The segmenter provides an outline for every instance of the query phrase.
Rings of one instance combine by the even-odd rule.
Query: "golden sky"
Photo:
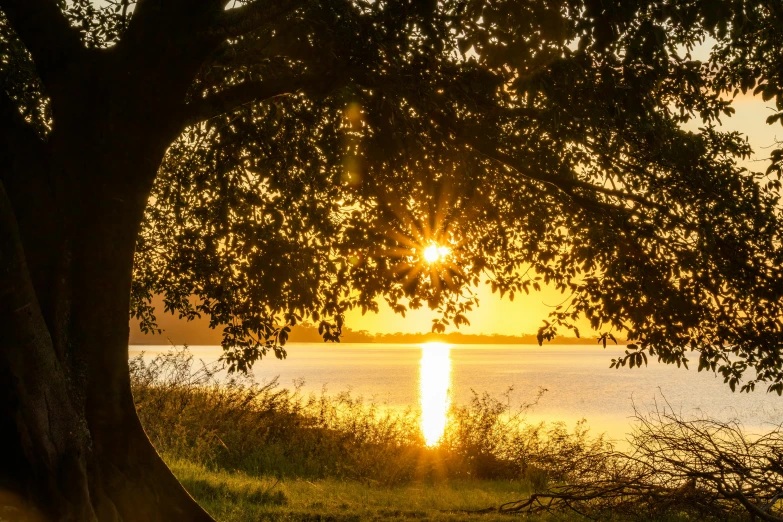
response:
[[[498,294],[492,294],[489,285],[482,285],[476,292],[480,301],[480,307],[470,312],[467,316],[471,324],[461,326],[458,331],[465,333],[473,333],[518,335],[525,333],[535,333],[550,311],[567,297],[552,288],[543,287],[541,292],[531,291],[530,295],[516,293],[514,302],[509,301],[507,296],[501,300]],[[354,310],[346,315],[346,325],[353,330],[367,330],[372,333],[390,333],[401,332],[406,333],[429,332],[432,325],[432,319],[439,317],[439,313],[429,310],[426,306],[418,310],[407,311],[405,319],[394,313],[385,303],[381,303],[379,314],[369,312],[362,317],[361,310]],[[581,325],[580,329],[588,330],[587,325]],[[457,331],[452,328],[446,331]]]
[[[480,300],[480,307],[467,315],[471,325],[463,325],[458,331],[469,334],[498,334],[509,335],[534,334],[553,308],[563,302],[566,296],[552,288],[544,286],[540,292],[531,291],[529,295],[517,293],[514,302],[491,293],[490,286],[483,283],[475,290]],[[774,112],[774,104],[749,95],[740,95],[734,100],[735,116],[723,119],[723,129],[739,131],[747,136],[755,154],[749,161],[743,162],[743,166],[751,170],[764,171],[768,164],[766,160],[777,139],[783,139],[783,128],[778,124],[771,126],[766,124],[765,119]],[[366,330],[373,334],[402,332],[407,333],[430,332],[433,318],[439,317],[437,313],[426,308],[408,312],[405,318],[393,313],[384,302],[380,302],[380,312],[376,314],[370,312],[362,317],[361,310],[354,310],[346,315],[346,326],[354,330]],[[165,327],[171,335],[187,336],[187,332],[198,330],[207,335],[219,335],[207,329],[205,320],[188,323],[176,321],[161,313],[161,320],[166,323]],[[577,324],[583,337],[592,336],[587,322],[583,321]],[[694,58],[704,60],[708,54],[704,48],[693,51]],[[686,128],[694,131],[703,124],[700,120],[689,122]],[[572,335],[567,331],[560,331],[561,335]],[[132,320],[133,328],[137,328],[136,322]],[[447,332],[454,331],[452,327]]]
[[[535,333],[554,306],[560,304],[566,297],[552,288],[543,287],[541,292],[531,291],[530,295],[517,294],[513,303],[506,298],[501,300],[498,294],[492,294],[488,285],[482,284],[477,290],[481,306],[468,315],[471,325],[460,327],[459,332],[475,334],[480,333],[514,335]],[[722,130],[735,130],[747,135],[755,155],[742,165],[749,169],[759,171],[766,171],[768,157],[777,139],[783,139],[783,129],[779,124],[767,125],[765,119],[774,112],[774,101],[765,102],[759,97],[740,94],[734,102],[736,113],[732,118],[723,118]],[[346,315],[347,326],[354,330],[367,330],[371,333],[392,333],[396,332],[411,333],[430,331],[433,318],[438,317],[437,313],[425,308],[408,312],[404,318],[393,313],[385,303],[381,303],[379,314],[367,313],[364,317],[358,309]],[[591,335],[588,323],[584,320],[578,326],[583,337]],[[689,122],[686,128],[694,130],[703,125],[701,120]],[[571,335],[566,330],[561,335]]]

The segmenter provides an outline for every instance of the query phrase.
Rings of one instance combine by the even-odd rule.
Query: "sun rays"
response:
[[[393,274],[405,288],[421,284],[430,287],[434,295],[439,295],[444,286],[455,293],[460,291],[464,277],[460,264],[460,251],[461,245],[459,220],[454,217],[454,209],[449,206],[454,197],[448,189],[442,188],[437,196],[422,204],[412,201],[389,200],[384,203],[396,219],[383,233],[390,240],[383,252],[385,256],[397,260],[390,268]]]

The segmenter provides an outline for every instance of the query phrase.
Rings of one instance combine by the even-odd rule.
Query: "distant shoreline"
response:
[[[344,344],[420,344],[430,342],[441,342],[451,344],[470,344],[507,345],[511,344],[538,345],[537,337],[533,334],[512,335],[492,334],[468,334],[460,332],[453,332],[445,334],[423,333],[405,333],[401,332],[372,334],[365,330],[353,330],[344,326],[340,341]],[[222,332],[218,329],[207,328],[195,321],[189,323],[184,321],[174,322],[168,321],[160,325],[164,331],[160,334],[143,334],[135,324],[131,324],[129,344],[143,346],[167,344],[201,346],[212,346],[221,344]],[[288,341],[289,343],[304,342],[324,342],[316,325],[305,323],[292,327]],[[597,337],[591,331],[591,335],[579,338],[572,336],[558,336],[544,344],[577,345],[598,345]],[[625,344],[625,340],[618,338],[617,344]]]
[[[464,336],[471,338],[457,340],[448,338],[423,336],[417,340],[410,339],[402,340],[397,340],[396,336],[389,336],[385,334],[368,340],[362,339],[347,340],[343,339],[338,343],[324,342],[322,338],[301,338],[293,335],[286,344],[309,343],[353,345],[384,344],[417,345],[433,342],[439,342],[452,345],[513,345],[540,346],[536,340],[520,339],[498,339],[493,336]],[[159,346],[168,344],[196,346],[213,346],[220,345],[220,340],[216,339],[212,342],[206,342],[202,340],[192,341],[167,337],[165,333],[158,335],[132,336],[130,340],[130,346]],[[550,341],[545,341],[542,345],[572,345],[597,346],[601,343],[595,338],[557,337]],[[617,345],[627,344],[625,339],[617,339]],[[607,346],[615,344],[610,341]],[[412,338],[415,334],[409,334]]]
[[[418,342],[367,341],[341,341],[336,343],[319,340],[312,341],[308,340],[298,340],[296,339],[287,341],[286,345],[295,344],[322,344],[326,345],[383,344],[416,345],[435,342],[452,345],[514,345],[537,346],[558,345],[583,345],[592,346],[601,344],[596,340],[583,340],[567,338],[562,340],[545,341],[542,345],[536,342],[483,342],[479,341],[473,342],[455,342],[443,340],[430,340]],[[156,336],[156,339],[134,340],[128,344],[131,346],[160,346],[168,344],[195,346],[217,346],[221,343],[177,342],[170,342],[169,338],[164,339],[162,336]],[[617,346],[625,345],[627,341],[618,339]],[[614,343],[608,342],[607,347],[614,346]]]

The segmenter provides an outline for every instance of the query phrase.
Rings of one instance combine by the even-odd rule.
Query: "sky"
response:
[[[535,333],[554,306],[560,304],[566,297],[553,288],[543,287],[541,292],[532,291],[529,295],[517,294],[513,302],[491,293],[488,285],[482,284],[476,291],[481,303],[480,307],[467,316],[472,324],[460,327],[459,331],[471,334],[496,334],[514,335]],[[767,159],[777,140],[783,140],[783,128],[780,124],[766,125],[766,118],[775,112],[773,101],[764,102],[761,97],[749,94],[738,94],[733,103],[736,112],[731,118],[723,117],[721,130],[738,131],[747,136],[754,153],[752,157],[740,164],[750,170],[763,171],[768,167]],[[437,317],[437,313],[425,308],[407,313],[405,320],[397,315],[383,302],[378,314],[367,313],[363,317],[359,309],[346,315],[347,326],[355,330],[367,330],[372,333],[388,333],[401,332],[406,333],[425,332],[430,330],[433,319]],[[706,61],[714,41],[708,41],[691,52],[693,59]],[[589,323],[584,320],[576,324],[583,336],[590,335]],[[685,124],[686,129],[696,131],[703,123],[697,119]],[[566,336],[570,332],[559,332]]]
[[[566,297],[553,288],[544,286],[540,292],[533,291],[528,295],[518,293],[512,303],[508,298],[501,299],[498,294],[492,294],[489,286],[482,282],[478,288],[471,288],[479,297],[480,307],[467,315],[471,325],[463,325],[458,331],[469,334],[489,334],[518,335],[535,333],[553,308],[564,301]],[[778,124],[771,126],[766,124],[765,119],[774,112],[773,102],[765,102],[759,97],[740,94],[734,101],[735,115],[731,118],[723,117],[722,130],[736,130],[746,135],[754,151],[754,157],[742,163],[746,168],[757,171],[764,171],[768,165],[766,160],[777,139],[783,139],[783,128]],[[380,312],[376,314],[369,312],[363,316],[360,309],[349,312],[346,317],[346,326],[354,330],[366,330],[372,334],[401,332],[406,333],[430,332],[433,318],[438,317],[438,313],[425,308],[409,311],[404,318],[392,312],[385,302],[380,302]],[[707,44],[693,51],[693,58],[705,60],[708,55],[708,48]],[[590,335],[590,329],[586,320],[577,323],[583,337]],[[684,127],[696,131],[701,124],[700,119],[689,123]],[[561,335],[572,335],[566,331],[560,331]],[[187,328],[195,328],[191,323]],[[452,328],[446,331],[456,331]]]
[[[481,306],[468,315],[471,325],[459,327],[460,332],[472,334],[499,334],[510,335],[531,334],[536,332],[553,307],[561,303],[565,297],[553,288],[543,287],[541,292],[531,291],[530,295],[517,294],[513,303],[506,298],[501,300],[498,294],[492,294],[488,285],[483,284],[476,290]],[[749,94],[745,95],[740,94],[734,101],[735,115],[730,118],[722,118],[722,130],[737,131],[746,134],[755,154],[747,161],[740,163],[746,168],[757,171],[765,171],[768,164],[767,159],[777,139],[783,141],[783,128],[780,124],[766,125],[766,118],[774,112],[774,101],[764,102],[760,96],[754,97]],[[432,322],[439,314],[426,308],[408,312],[405,319],[395,314],[385,303],[381,303],[379,314],[368,313],[362,317],[361,310],[352,311],[346,315],[346,325],[353,330],[366,330],[372,333],[392,333],[396,332],[411,333],[430,331]],[[583,336],[589,335],[589,324],[584,320],[577,324]],[[686,128],[696,131],[701,124],[701,120],[689,122]],[[571,332],[559,332],[569,336]]]
[[[472,289],[479,297],[480,307],[466,315],[471,324],[461,326],[458,331],[471,334],[494,334],[515,335],[536,333],[542,322],[553,308],[562,302],[566,297],[552,287],[543,287],[541,292],[531,291],[530,295],[517,293],[513,302],[509,301],[508,297],[501,299],[498,294],[492,294],[489,285],[482,284],[478,289]],[[385,303],[381,303],[379,314],[369,312],[362,317],[361,310],[355,310],[346,314],[346,326],[354,330],[366,330],[372,333],[390,333],[401,332],[405,333],[430,332],[433,319],[439,317],[439,313],[429,310],[426,306],[418,310],[408,311],[404,319],[392,311]],[[587,324],[582,324],[579,328],[587,332]],[[453,328],[446,331],[457,331]]]

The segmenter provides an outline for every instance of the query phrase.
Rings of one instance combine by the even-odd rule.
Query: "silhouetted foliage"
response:
[[[210,37],[225,39],[205,60],[189,89],[179,122],[185,130],[169,150],[158,175],[137,250],[133,310],[146,330],[156,328],[151,296],[163,292],[168,309],[185,317],[203,313],[224,330],[227,359],[243,368],[272,348],[281,357],[290,326],[306,316],[322,322],[325,339],[337,339],[347,309],[375,310],[381,297],[399,312],[425,305],[444,313],[432,330],[464,323],[476,300],[468,288],[485,282],[510,297],[546,283],[555,285],[569,297],[540,330],[541,342],[584,313],[596,330],[625,331],[639,348],[617,363],[641,364],[649,353],[668,363],[687,363],[689,349],[699,352],[699,367],[721,370],[733,388],[750,366],[778,392],[779,239],[777,235],[778,151],[766,176],[736,166],[751,151],[740,134],[720,132],[714,124],[732,113],[731,94],[752,89],[781,103],[779,7],[762,2],[642,2],[610,7],[590,2],[451,2],[425,7],[415,2],[299,2],[277,10],[277,22],[261,21],[262,5],[254,2],[216,16]],[[27,55],[6,23],[5,90],[43,135],[51,121],[49,105]],[[103,9],[79,0],[65,11],[89,48],[112,48],[130,24],[135,3],[112,2]],[[431,241],[456,245],[449,264],[422,267],[415,247]],[[691,59],[687,50],[710,36],[719,42],[708,64]],[[705,124],[696,134],[679,126],[696,117]]]
[[[780,393],[780,254],[777,177],[747,171],[736,163],[752,152],[741,134],[721,132],[715,125],[734,111],[722,92],[764,68],[764,92],[774,92],[774,63],[759,49],[756,66],[744,58],[747,45],[765,46],[769,54],[780,48],[774,7],[707,2],[622,4],[615,9],[579,2],[453,2],[425,12],[414,3],[306,3],[289,13],[285,26],[254,30],[224,46],[203,68],[190,92],[195,111],[213,97],[222,103],[204,122],[190,127],[169,151],[158,178],[137,253],[134,312],[153,328],[155,316],[142,304],[158,291],[165,294],[169,308],[183,314],[207,314],[215,326],[224,325],[227,359],[242,367],[273,347],[279,357],[287,336],[285,326],[306,317],[322,322],[325,339],[336,339],[348,309],[375,310],[381,297],[399,312],[426,305],[443,313],[433,332],[466,322],[476,300],[469,287],[486,283],[509,298],[548,283],[563,291],[565,300],[539,330],[540,343],[584,314],[599,333],[618,332],[632,341],[628,354],[615,364],[639,366],[651,355],[666,363],[687,364],[691,349],[697,352],[700,369],[720,370],[733,389],[744,375],[748,391],[758,378]],[[421,263],[421,247],[431,241],[453,245],[453,255],[439,267]],[[282,85],[294,93],[257,102],[239,85]],[[709,36],[721,42],[709,64],[693,60],[687,50]],[[694,117],[704,122],[698,133],[682,130],[681,125]],[[768,39],[757,40],[751,22],[766,26]],[[195,309],[187,299],[194,294],[201,300]]]
[[[782,393],[781,338],[780,151],[774,151],[768,173],[751,173],[737,164],[752,152],[744,138],[715,126],[732,112],[731,95],[752,89],[780,105],[781,6],[762,0],[707,0],[608,2],[597,0],[292,1],[84,0],[0,0],[0,308],[0,413],[0,439],[14,459],[0,465],[0,481],[58,519],[209,519],[183,491],[149,445],[134,413],[127,371],[127,310],[147,329],[156,328],[150,298],[162,293],[168,310],[187,317],[203,314],[224,331],[225,359],[242,371],[271,350],[281,358],[291,325],[309,317],[327,340],[338,340],[347,309],[375,310],[383,299],[399,313],[425,305],[442,313],[432,331],[466,323],[476,300],[471,288],[484,283],[510,298],[549,283],[566,294],[537,335],[541,343],[586,315],[602,342],[618,333],[633,342],[616,365],[640,365],[651,355],[666,363],[686,364],[693,350],[701,368],[721,372],[731,387],[752,390],[759,381]],[[706,64],[693,59],[688,51],[709,37],[719,43]],[[441,262],[424,263],[423,250],[433,242],[452,249]],[[704,125],[693,133],[681,125],[695,117]],[[68,476],[69,489],[43,479]]]

